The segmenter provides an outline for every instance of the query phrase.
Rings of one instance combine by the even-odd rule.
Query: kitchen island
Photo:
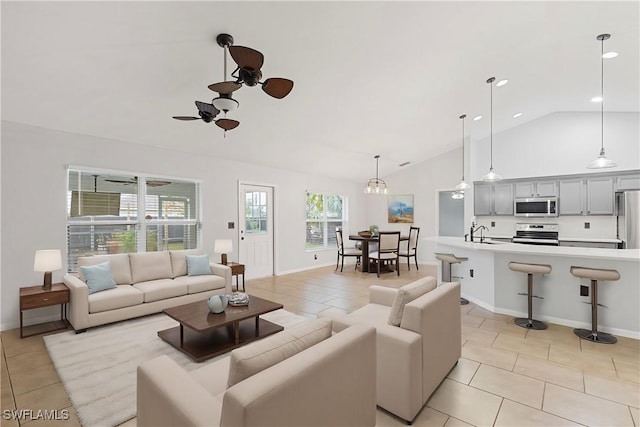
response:
[[[617,282],[603,282],[599,285],[598,302],[605,306],[598,308],[599,330],[617,335],[640,339],[640,249],[614,249],[532,245],[496,242],[488,240],[483,243],[475,242],[466,242],[460,237],[426,237],[430,247],[435,245],[435,252],[451,253],[459,257],[468,257],[468,262],[452,265],[452,280],[461,282],[463,297],[492,312],[519,317],[527,317],[527,297],[517,294],[526,292],[526,274],[511,271],[508,267],[510,261],[551,265],[552,269],[550,275],[534,276],[534,294],[545,299],[534,299],[533,311],[535,319],[572,327],[591,328],[590,297],[580,295],[580,285],[590,285],[588,280],[581,280],[571,275],[570,266],[577,266],[617,270],[622,277]]]

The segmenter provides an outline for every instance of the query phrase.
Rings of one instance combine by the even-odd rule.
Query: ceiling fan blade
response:
[[[230,46],[229,51],[233,59],[237,64],[241,68],[257,71],[262,67],[264,60],[263,54],[253,49],[247,47],[239,46]]]
[[[280,78],[269,78],[262,83],[262,87],[263,91],[274,98],[281,99],[288,95],[293,88],[294,82],[288,79]]]
[[[208,88],[211,90],[220,94],[229,94],[241,88],[242,86],[241,84],[231,81],[224,81],[226,82],[221,82],[209,85]]]
[[[216,121],[216,125],[225,130],[225,131],[234,129],[235,128],[240,124],[238,121],[230,119],[223,118]]]
[[[198,117],[188,116],[173,116],[174,119],[186,121],[196,120],[200,120],[202,119]]]
[[[213,117],[217,116],[220,112],[213,104],[206,103],[199,101],[195,101],[195,103],[199,111],[205,113],[205,115],[209,115]]]

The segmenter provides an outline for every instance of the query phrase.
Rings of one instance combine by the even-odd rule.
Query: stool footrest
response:
[[[518,295],[524,296],[528,296],[528,293],[519,292]]]

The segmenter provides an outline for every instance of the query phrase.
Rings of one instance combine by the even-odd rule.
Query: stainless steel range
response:
[[[559,228],[558,224],[542,224],[520,223],[516,223],[516,234],[512,240],[513,243],[517,243],[538,245],[559,246]]]

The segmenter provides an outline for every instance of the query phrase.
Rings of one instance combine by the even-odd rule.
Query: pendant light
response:
[[[493,82],[495,81],[495,77],[491,77],[486,81],[490,86],[490,168],[488,173],[483,177],[483,181],[488,182],[493,182],[502,180],[502,177],[500,175],[493,171],[493,141],[492,143],[493,135],[493,109],[492,94]]]
[[[379,154],[374,157],[376,160],[376,176],[368,181],[367,185],[363,191],[367,194],[388,194],[388,189],[386,184],[384,180],[380,179],[378,175],[378,164],[380,156]]]
[[[610,168],[618,166],[615,162],[605,156],[604,141],[604,96],[603,92],[604,70],[604,41],[610,38],[610,34],[601,34],[597,36],[597,40],[601,41],[601,95],[600,93],[601,101],[601,149],[598,157],[593,161],[587,165],[587,168],[591,169]]]
[[[451,196],[454,198],[464,198],[464,190],[469,189],[470,185],[465,182],[464,175],[464,140],[465,134],[464,123],[464,119],[467,117],[465,113],[458,118],[462,120],[462,179],[460,183],[456,185],[455,190],[461,193],[461,197],[454,197],[457,196],[455,193]]]

